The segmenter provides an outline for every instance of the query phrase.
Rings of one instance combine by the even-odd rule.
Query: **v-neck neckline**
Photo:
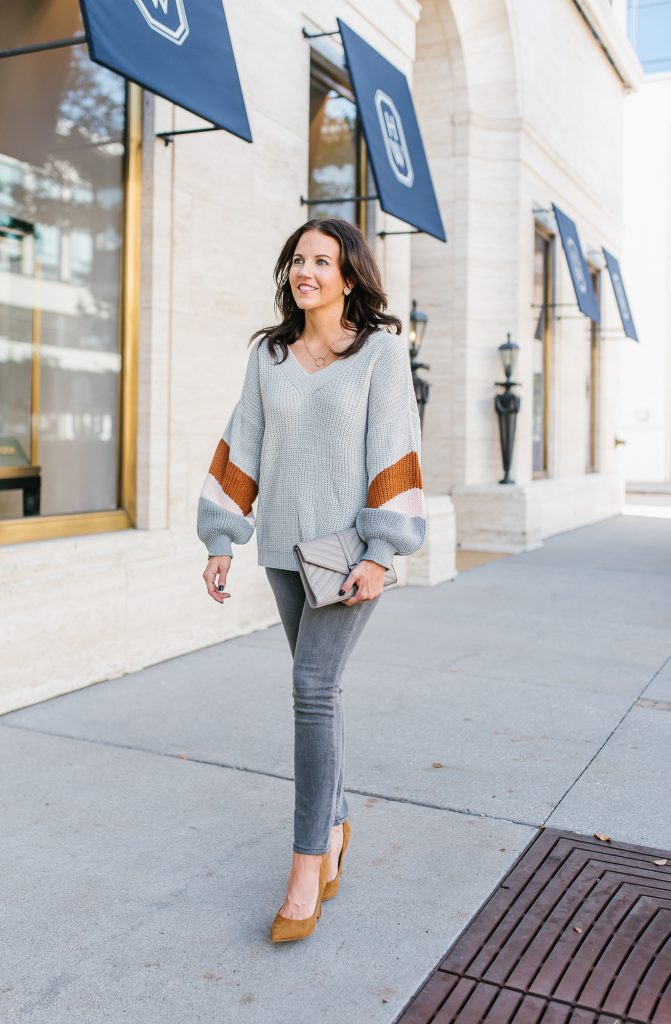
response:
[[[291,379],[302,390],[313,390],[324,385],[347,369],[366,347],[368,343],[368,338],[360,350],[356,353],[344,359],[340,358],[320,369],[313,372],[306,370],[297,357],[291,350],[291,345],[289,345],[287,359],[280,364]]]
[[[327,366],[321,367],[313,371],[309,371],[305,369],[305,368],[298,358],[292,351],[292,345],[288,345],[288,351],[292,358],[296,360],[301,368],[310,376],[313,376],[314,374],[319,373],[328,368]],[[328,366],[334,365],[331,362]],[[333,362],[339,361],[338,359]]]

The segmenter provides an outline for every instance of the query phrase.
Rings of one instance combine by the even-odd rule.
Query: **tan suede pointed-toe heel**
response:
[[[316,904],[313,913],[310,917],[302,919],[292,919],[284,917],[281,913],[277,913],[270,929],[270,939],[274,942],[282,942],[298,940],[306,937],[314,932],[321,910],[322,895],[328,873],[328,852],[322,856],[319,874],[319,886]]]
[[[339,855],[337,876],[326,883],[322,896],[322,902],[332,898],[337,894],[339,887],[342,871],[344,855],[348,845],[351,834],[351,826],[346,818],[343,823],[343,845]]]

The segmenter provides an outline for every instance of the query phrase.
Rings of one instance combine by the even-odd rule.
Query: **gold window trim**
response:
[[[601,372],[600,326],[590,320],[590,372],[591,388],[588,431],[589,429],[589,464],[586,469],[587,474],[599,472],[599,458],[598,445]],[[601,273],[600,268],[590,268],[593,286],[598,308],[601,312]]]
[[[116,531],[134,527],[136,519],[137,366],[138,346],[141,189],[142,92],[139,86],[128,82],[126,98],[126,152],[124,169],[123,236],[121,253],[119,343],[122,359],[118,400],[119,405],[120,443],[118,447],[118,477],[120,484],[120,509],[107,511],[28,517],[0,521],[0,545]]]
[[[552,396],[551,379],[554,311],[552,306],[553,298],[554,250],[554,236],[537,221],[535,222],[534,237],[539,235],[547,244],[547,261],[545,271],[544,290],[545,316],[542,342],[543,346],[543,443],[542,447],[543,469],[532,471],[532,480],[546,479],[550,477],[549,464],[549,448],[550,404]]]

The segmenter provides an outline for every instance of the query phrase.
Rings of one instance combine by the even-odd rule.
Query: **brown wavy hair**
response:
[[[345,298],[341,325],[344,330],[355,330],[356,334],[350,346],[341,353],[341,358],[346,358],[359,351],[369,336],[376,330],[394,328],[394,333],[401,334],[402,326],[399,318],[387,312],[387,296],[383,289],[380,272],[370,247],[359,228],[347,221],[336,218],[315,218],[309,220],[293,232],[283,245],[274,270],[274,279],[276,284],[275,309],[281,320],[278,324],[258,330],[251,336],[249,344],[259,337],[264,336],[276,362],[283,362],[288,356],[288,347],[302,334],[306,317],[294,300],[289,281],[289,274],[294,254],[300,238],[307,231],[316,230],[338,241],[340,245],[340,268],[343,278],[354,285],[352,291]],[[282,359],[277,358],[277,348],[282,349]]]

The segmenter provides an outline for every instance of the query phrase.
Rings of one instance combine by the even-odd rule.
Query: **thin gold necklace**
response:
[[[321,356],[315,357],[307,343],[305,336],[303,336],[303,342],[307,351],[316,367],[320,368],[324,366],[326,362],[326,356]],[[332,355],[339,357],[340,353],[336,352],[328,345],[328,352]]]

